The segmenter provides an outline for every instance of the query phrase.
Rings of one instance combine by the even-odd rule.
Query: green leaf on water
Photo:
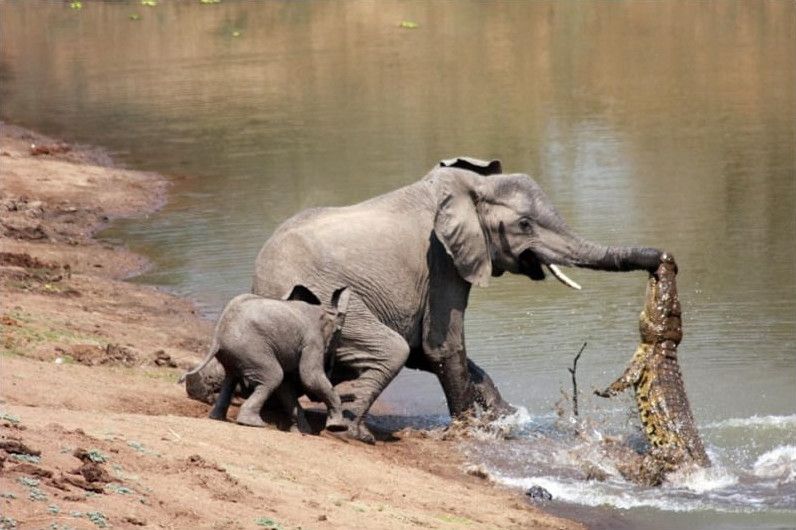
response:
[[[133,13],[128,16],[128,17],[130,20],[137,21],[141,19],[141,17],[140,15],[136,13]]]
[[[75,10],[79,10],[83,8],[82,2],[78,1],[71,1],[69,5],[70,8]]]
[[[231,33],[232,37],[237,37],[241,36],[242,32],[238,30],[236,30]]]
[[[157,5],[157,0],[141,0],[141,5],[149,7],[153,7]]]
[[[221,2],[221,0],[200,0],[200,3],[203,4],[217,4]]]
[[[399,27],[403,29],[415,29],[419,28],[419,24],[413,21],[412,21],[405,20],[400,22]]]

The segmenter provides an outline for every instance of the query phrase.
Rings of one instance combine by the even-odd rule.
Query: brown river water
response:
[[[0,118],[74,141],[104,145],[124,164],[174,176],[168,207],[147,219],[119,223],[105,234],[149,255],[156,266],[140,279],[194,297],[213,316],[231,296],[249,290],[255,255],[275,226],[294,213],[309,206],[350,204],[417,180],[440,159],[461,154],[503,160],[505,169],[534,175],[576,231],[599,242],[649,245],[667,249],[677,257],[685,333],[679,356],[695,417],[715,465],[712,471],[653,490],[631,486],[614,474],[604,483],[582,481],[576,470],[595,445],[571,439],[571,425],[557,420],[553,406],[571,386],[566,368],[584,341],[589,341],[578,368],[582,415],[595,424],[593,436],[634,433],[636,422],[630,396],[610,402],[589,397],[592,389],[610,383],[623,369],[637,343],[637,324],[645,287],[645,275],[571,271],[583,291],[507,275],[474,292],[466,320],[468,349],[522,413],[512,420],[513,441],[480,440],[465,447],[508,485],[548,487],[564,510],[578,509],[597,525],[657,528],[779,528],[796,526],[796,32],[796,5],[792,2],[532,2],[250,2],[226,0],[217,5],[162,0],[157,6],[88,0],[76,11],[64,2],[0,1]],[[383,395],[405,424],[426,425],[446,422],[444,398],[435,378],[406,370]],[[418,28],[400,28],[401,21],[414,21]]]

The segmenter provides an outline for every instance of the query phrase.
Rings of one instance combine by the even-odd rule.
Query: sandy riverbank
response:
[[[155,528],[405,528],[575,528],[579,525],[547,515],[526,503],[522,495],[466,474],[455,444],[408,432],[396,433],[396,440],[372,446],[344,442],[330,435],[306,436],[269,429],[252,429],[206,419],[208,406],[188,399],[175,379],[202,354],[212,324],[198,317],[191,303],[151,288],[122,281],[146,265],[143,257],[92,239],[95,231],[114,218],[143,215],[162,205],[168,184],[162,176],[115,168],[101,151],[62,144],[17,127],[0,124],[0,448],[0,528],[15,521],[18,528],[150,527]],[[40,148],[32,155],[31,143]]]

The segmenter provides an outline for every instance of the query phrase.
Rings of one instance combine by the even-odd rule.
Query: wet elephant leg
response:
[[[499,391],[490,376],[472,360],[468,358],[467,365],[469,374],[474,390],[474,400],[491,413],[500,416],[514,413],[516,409],[506,402],[502,397]]]
[[[452,417],[460,416],[471,410],[475,402],[475,390],[471,381],[466,361],[466,357],[462,354],[452,354],[447,356],[441,361],[434,364],[434,371],[438,378],[445,394],[449,412]]]
[[[451,415],[456,416],[472,411],[476,403],[495,417],[513,413],[516,409],[504,400],[490,376],[471,359],[466,360],[466,373],[459,359],[455,357],[447,363],[436,364],[431,362],[424,353],[413,351],[413,363],[407,363],[407,367],[414,368],[433,373],[437,375],[444,390]]]

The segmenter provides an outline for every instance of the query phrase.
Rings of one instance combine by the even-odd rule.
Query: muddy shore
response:
[[[0,122],[0,527],[35,528],[414,528],[579,528],[578,524],[548,515],[527,503],[521,495],[464,472],[467,464],[456,450],[456,443],[405,430],[374,446],[346,442],[329,435],[305,436],[271,429],[253,429],[206,419],[208,406],[188,399],[183,388],[175,383],[181,372],[203,355],[212,324],[200,318],[191,302],[151,288],[122,281],[148,266],[145,258],[94,239],[95,232],[115,218],[145,215],[163,205],[169,184],[163,176],[117,168],[101,150],[69,144]]]

